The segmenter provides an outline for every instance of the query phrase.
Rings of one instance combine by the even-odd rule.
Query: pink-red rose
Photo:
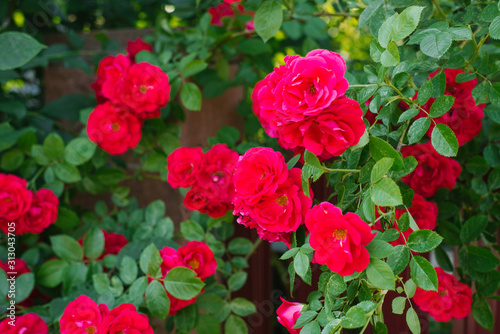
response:
[[[29,233],[38,234],[42,232],[50,225],[54,223],[57,219],[59,201],[58,197],[53,194],[52,190],[46,189],[40,189],[34,194],[30,208],[18,221],[18,226],[15,233],[19,235]]]
[[[196,181],[196,177],[200,169],[202,160],[204,155],[202,151],[201,147],[190,148],[186,147],[180,147],[173,151],[167,158],[167,164],[168,174],[167,181],[172,188],[182,187],[186,188],[192,186]]]
[[[306,216],[305,221],[306,226],[310,233],[309,243],[314,250],[313,260],[320,264],[326,264],[330,270],[344,276],[348,276],[354,273],[363,271],[369,265],[369,254],[365,246],[369,244],[376,235],[371,233],[371,229],[369,225],[360,219],[359,216],[353,213],[342,214],[341,210],[327,201],[313,207]]]
[[[438,189],[444,187],[450,190],[455,186],[456,181],[462,170],[458,162],[449,157],[445,157],[436,152],[431,143],[431,142],[404,147],[401,152],[404,157],[413,156],[417,159],[418,164],[414,171],[408,175],[400,179],[407,184],[417,193],[425,197],[432,197]]]
[[[82,295],[67,305],[60,320],[60,334],[98,334],[102,320],[108,312],[108,307],[104,304],[99,305],[90,298],[84,295]]]
[[[128,41],[127,44],[127,55],[132,62],[135,62],[135,57],[139,52],[143,51],[147,51],[152,52],[153,50],[151,45],[145,42],[140,38],[138,38],[134,41]]]
[[[98,334],[117,334],[121,333],[142,334],[155,334],[150,324],[147,316],[138,313],[135,306],[131,304],[121,304],[120,306],[116,307],[107,314],[103,319]]]
[[[276,310],[278,322],[282,325],[288,330],[290,334],[299,334],[302,328],[296,329],[293,328],[297,320],[302,313],[301,311],[304,305],[304,304],[289,302],[281,297],[280,298],[282,303],[278,309]]]
[[[197,241],[190,241],[184,246],[179,247],[177,251],[179,259],[182,265],[195,271],[198,277],[203,280],[212,275],[216,273],[217,263],[213,253],[210,249],[205,243]]]
[[[4,319],[0,324],[0,333],[5,334],[48,334],[48,327],[46,323],[41,319],[39,315],[32,313],[27,314],[16,317],[14,326],[8,323],[12,320],[9,318]]]
[[[463,318],[470,314],[472,301],[472,293],[470,287],[463,283],[458,282],[454,276],[443,271],[443,269],[436,267],[435,269],[438,276],[438,291],[426,291],[418,287],[412,299],[418,307],[427,313],[437,321],[448,322],[453,318],[458,319]]]
[[[98,74],[98,79],[94,88],[97,91],[100,87],[102,96],[107,99],[116,104],[121,104],[120,96],[120,92],[123,81],[131,64],[129,58],[123,55],[117,55],[116,57],[110,56],[106,57],[100,62],[97,74]]]
[[[131,111],[123,107],[106,102],[106,103],[98,105],[90,115],[87,124],[87,133],[90,140],[98,144],[99,147],[109,153],[114,155],[124,153],[127,149],[136,147],[140,140],[142,135],[141,131],[142,125],[142,121],[137,118]]]
[[[3,231],[7,232],[7,223],[15,221],[26,213],[31,206],[33,194],[30,190],[27,189],[27,181],[12,174],[0,174],[0,225]]]

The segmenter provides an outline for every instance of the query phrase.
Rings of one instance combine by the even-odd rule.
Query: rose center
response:
[[[275,200],[277,205],[282,206],[284,206],[288,204],[288,199],[286,195],[284,195],[280,197]]]
[[[114,132],[116,132],[120,130],[120,125],[116,123],[112,123],[111,125],[113,133]]]
[[[317,92],[317,90],[313,83],[311,83],[309,89],[309,94],[311,95],[315,95]]]
[[[444,297],[448,295],[448,292],[446,290],[442,290],[437,293],[442,297]]]
[[[347,231],[344,229],[335,229],[333,233],[333,237],[336,239],[341,241],[344,240],[347,234]]]
[[[148,89],[146,85],[141,85],[139,88],[140,92],[144,94],[146,93]]]
[[[87,334],[92,334],[96,333],[96,327],[92,326],[88,327],[87,328],[86,326],[85,331]]]
[[[198,260],[193,259],[193,260],[188,261],[188,265],[189,264],[191,268],[195,270],[199,268],[200,264]]]

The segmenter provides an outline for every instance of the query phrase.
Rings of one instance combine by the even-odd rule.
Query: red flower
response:
[[[186,188],[192,186],[196,181],[196,177],[200,169],[203,157],[203,153],[201,147],[190,148],[184,147],[180,147],[173,151],[167,158],[167,163],[168,175],[167,180],[171,187],[175,188],[180,187]]]
[[[46,323],[41,319],[39,315],[33,313],[29,313],[21,316],[16,316],[15,321],[15,325],[10,325],[11,319],[9,318],[4,319],[0,324],[0,333],[5,334],[48,334],[48,327]]]
[[[104,96],[102,90],[102,86],[106,79],[106,69],[111,66],[113,66],[116,56],[107,56],[100,61],[97,72],[97,79],[95,83],[91,84],[91,88],[95,91],[96,101],[100,104],[108,101],[108,98]]]
[[[8,223],[16,221],[28,211],[31,206],[33,194],[31,191],[26,188],[27,184],[26,180],[10,174],[0,174],[0,228],[4,233],[8,233]]]
[[[449,321],[453,318],[457,319],[466,317],[471,312],[472,294],[470,287],[463,283],[459,283],[455,277],[443,271],[443,268],[435,267],[438,277],[438,291],[426,291],[418,287],[413,298],[414,301],[420,309],[427,312],[437,321],[441,321],[445,322]]]
[[[117,334],[121,333],[146,334],[154,334],[153,330],[150,324],[147,316],[138,313],[135,306],[131,304],[125,303],[111,310],[103,319],[98,334]]]
[[[225,3],[230,4],[234,3],[235,2],[242,1],[240,0],[224,0]]]
[[[179,310],[188,306],[196,302],[196,297],[193,298],[189,300],[185,300],[177,299],[167,292],[167,295],[170,301],[170,305],[169,314],[171,316],[176,314]]]
[[[57,196],[56,197],[50,189],[40,189],[34,194],[31,206],[27,213],[22,216],[18,221],[18,227],[15,233],[19,235],[29,233],[38,234],[43,232],[46,228],[57,220],[59,200]]]
[[[160,255],[162,259],[161,270],[163,275],[166,275],[171,269],[175,267],[182,266],[182,264],[180,260],[176,249],[166,246],[163,249],[159,250]]]
[[[128,244],[126,237],[120,234],[114,233],[109,233],[102,229],[103,235],[104,233],[104,238],[105,242],[104,251],[100,258],[102,258],[107,255],[111,254],[116,255],[120,252],[123,247]]]
[[[19,275],[27,273],[30,273],[31,271],[24,260],[18,258],[14,258],[16,259],[10,261],[14,261],[14,269],[11,268],[8,261],[4,263],[0,260],[0,268],[4,270],[6,272],[13,272],[17,273],[12,275],[16,277]]]
[[[90,140],[97,143],[100,148],[111,154],[122,154],[129,148],[134,148],[139,142],[142,135],[141,131],[142,125],[142,121],[138,119],[135,115],[125,108],[107,102],[96,107],[89,117],[87,125],[87,133]]]
[[[184,200],[184,204],[188,210],[197,211],[203,210],[203,209],[209,202],[209,198],[207,193],[201,188],[197,186],[193,186],[186,194]]]
[[[115,57],[109,56],[103,59],[99,65],[98,72],[98,79],[95,86],[93,87],[96,91],[97,96],[97,89],[101,88],[101,93],[103,97],[114,103],[119,104],[121,103],[120,92],[123,81],[131,64],[130,59],[123,55],[118,55]],[[98,96],[98,102],[100,102]]]
[[[108,307],[104,304],[99,305],[90,298],[84,295],[82,295],[67,305],[60,320],[60,334],[100,334],[99,329],[103,318],[108,312]]]
[[[128,41],[127,44],[127,55],[132,62],[135,62],[135,57],[139,52],[143,51],[147,51],[152,52],[153,50],[151,45],[145,42],[140,38],[138,38],[134,41]]]
[[[363,271],[369,264],[369,254],[365,246],[368,245],[375,236],[375,234],[371,234],[370,226],[359,218],[359,216],[353,213],[342,214],[341,210],[327,201],[313,207],[306,216],[305,221],[306,226],[310,233],[309,244],[315,249],[313,260],[320,264],[326,264],[331,271],[339,273],[342,276],[350,276],[354,271],[359,272]]]
[[[282,305],[276,310],[278,322],[282,325],[288,330],[290,334],[299,334],[302,328],[298,329],[293,329],[294,326],[298,318],[300,317],[302,308],[303,308],[304,304],[296,303],[289,302],[281,297]]]
[[[218,6],[209,8],[208,12],[211,16],[211,20],[210,24],[213,25],[222,26],[223,24],[221,18],[226,17],[233,16],[234,14],[232,7],[229,4],[225,3],[220,3]]]
[[[217,263],[213,253],[210,249],[205,243],[197,241],[191,241],[185,246],[181,246],[177,251],[180,261],[184,266],[191,269],[196,272],[197,276],[201,279],[204,280],[215,273],[217,267]]]
[[[436,152],[431,143],[426,143],[403,147],[402,152],[403,157],[413,156],[417,159],[418,164],[414,171],[400,180],[407,184],[417,193],[425,197],[432,197],[438,189],[444,187],[450,190],[454,187],[457,179],[461,172],[461,167],[458,162],[451,158],[442,156]]]

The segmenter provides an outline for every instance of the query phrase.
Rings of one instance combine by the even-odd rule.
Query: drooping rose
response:
[[[205,243],[197,241],[190,241],[187,245],[179,247],[177,251],[180,262],[186,267],[191,269],[196,272],[197,276],[202,280],[204,280],[215,273],[217,267],[217,263],[215,259],[214,255],[212,251]]]
[[[168,175],[167,180],[171,187],[175,188],[180,187],[191,187],[196,181],[196,177],[200,169],[202,160],[204,155],[201,147],[190,148],[186,147],[180,147],[173,151],[167,158],[167,163]]]
[[[4,319],[0,324],[0,333],[5,334],[48,334],[48,327],[46,323],[41,319],[39,315],[33,313],[29,313],[21,316],[16,316],[15,326],[13,326],[8,323],[12,320],[9,318]]]
[[[288,177],[287,166],[281,153],[273,151],[271,148],[257,147],[249,150],[240,158],[237,164],[233,179],[236,195],[239,198],[246,201],[249,206],[257,202],[261,196],[275,193],[279,185],[285,182]]]
[[[149,322],[149,318],[145,315],[138,313],[135,306],[132,304],[125,303],[120,305],[112,310],[103,318],[102,323],[97,334],[117,334],[121,333],[142,334],[155,334]]]
[[[116,104],[121,104],[120,94],[123,81],[131,64],[129,58],[123,55],[118,55],[115,57],[109,56],[103,59],[99,65],[98,72],[98,79],[96,83],[97,86],[93,89],[98,89],[100,84],[102,96],[107,99]]]
[[[0,173],[0,228],[6,233],[8,233],[8,228],[7,223],[14,222],[28,211],[31,206],[33,194],[30,190],[27,189],[27,184],[26,180],[11,174],[4,174]]]
[[[60,320],[60,334],[101,334],[99,329],[103,319],[109,311],[105,304],[98,305],[95,301],[85,295],[81,295],[67,305]]]
[[[278,322],[282,325],[288,330],[290,334],[299,334],[302,328],[296,329],[293,328],[297,320],[302,313],[301,311],[304,305],[304,304],[289,302],[281,297],[280,298],[282,303],[278,309],[276,310]]]
[[[375,236],[371,231],[370,226],[359,218],[358,214],[348,213],[343,216],[341,210],[327,201],[313,207],[307,214],[305,220],[305,224],[310,233],[309,243],[314,250],[313,260],[320,264],[326,264],[330,270],[337,273],[342,276],[350,276],[354,271],[359,272],[363,271],[369,264],[369,254],[365,246],[368,245]]]
[[[435,269],[438,276],[438,291],[427,291],[417,287],[413,300],[418,307],[424,311],[428,312],[435,320],[445,322],[449,321],[453,318],[458,319],[463,318],[470,314],[472,301],[472,293],[470,287],[463,283],[458,282],[456,278],[452,275],[444,272],[442,268],[436,267]]]
[[[450,190],[454,187],[457,179],[461,172],[461,167],[458,162],[449,157],[445,157],[436,152],[431,143],[432,142],[403,147],[402,152],[403,157],[413,156],[417,159],[418,164],[414,171],[408,175],[400,179],[407,184],[417,193],[425,197],[432,197],[438,189],[444,187]]]
[[[43,232],[46,228],[57,220],[59,200],[57,196],[55,196],[51,189],[40,189],[34,194],[31,206],[27,213],[20,217],[18,221],[18,227],[16,230],[16,234],[20,235],[28,233],[38,234]]]
[[[134,41],[128,41],[127,44],[127,55],[132,62],[135,62],[135,57],[139,52],[143,51],[147,51],[152,52],[153,50],[152,46],[149,44],[145,42],[140,38],[138,38]]]
[[[87,124],[87,133],[90,140],[98,144],[100,148],[111,154],[122,154],[130,148],[134,148],[139,142],[141,138],[142,121],[137,118],[133,113],[123,106],[118,106],[108,102],[98,105],[90,115]]]

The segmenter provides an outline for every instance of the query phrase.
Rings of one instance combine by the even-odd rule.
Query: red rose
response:
[[[108,312],[108,307],[104,304],[98,305],[94,300],[84,295],[82,295],[67,305],[60,320],[60,334],[76,334],[101,333],[99,330],[102,320]]]
[[[175,188],[180,187],[186,188],[192,186],[196,181],[196,177],[200,169],[202,160],[204,155],[201,147],[190,148],[184,147],[180,147],[173,151],[167,158],[167,163],[168,175],[167,180],[171,187]]]
[[[225,3],[230,4],[234,3],[235,2],[242,1],[240,0],[224,0]]]
[[[438,276],[438,291],[426,291],[418,287],[412,299],[418,307],[424,311],[428,312],[436,321],[448,322],[453,318],[457,319],[466,317],[471,312],[472,294],[470,287],[463,283],[458,282],[454,276],[443,271],[443,269],[436,267],[435,269]]]
[[[327,201],[313,207],[306,216],[305,221],[306,226],[310,233],[309,243],[314,250],[313,260],[320,264],[326,264],[331,271],[339,273],[342,276],[348,276],[355,272],[361,272],[369,265],[369,254],[365,246],[368,245],[375,236],[375,234],[371,234],[370,226],[359,218],[359,216],[353,213],[342,214],[341,210]]]
[[[425,197],[432,197],[438,189],[444,187],[450,190],[454,187],[457,179],[461,172],[461,167],[458,162],[449,157],[445,157],[436,152],[431,143],[426,143],[403,147],[402,152],[403,157],[413,156],[417,159],[418,164],[414,171],[408,175],[400,179],[407,184],[417,193]]]
[[[43,232],[46,228],[57,220],[59,200],[58,197],[53,194],[52,190],[46,189],[40,189],[34,194],[31,206],[27,213],[22,216],[18,221],[18,226],[15,233],[19,235],[29,233],[38,234]]]
[[[213,253],[210,249],[205,243],[197,241],[190,241],[187,245],[179,247],[177,251],[180,262],[186,267],[191,269],[196,272],[197,276],[201,279],[204,280],[215,273],[217,267],[217,263],[214,257]]]
[[[175,267],[182,266],[182,264],[177,253],[177,252],[178,251],[171,247],[165,246],[163,249],[159,250],[160,255],[162,259],[161,270],[163,275],[166,275],[171,269]]]
[[[0,268],[4,270],[6,272],[13,272],[17,273],[12,275],[16,277],[19,275],[27,273],[30,273],[31,271],[24,260],[18,258],[14,258],[16,259],[10,261],[14,261],[14,269],[11,268],[8,261],[4,263],[0,260]]]
[[[8,228],[7,224],[15,221],[27,212],[31,206],[33,193],[26,188],[27,184],[26,180],[10,174],[4,174],[0,173],[0,228],[6,233],[8,233]]]
[[[127,55],[132,62],[135,62],[135,57],[139,52],[143,51],[147,51],[152,52],[153,50],[151,45],[145,42],[140,38],[138,38],[134,41],[128,41],[127,44]]]
[[[98,78],[95,89],[97,89],[100,83],[102,96],[114,103],[119,104],[121,103],[120,94],[121,87],[127,72],[131,64],[130,59],[123,55],[118,55],[114,57],[109,56],[103,59],[99,65],[98,72]]]
[[[341,155],[348,147],[356,145],[366,129],[362,117],[363,113],[357,102],[348,98],[343,98],[334,101],[321,113],[312,118],[307,118],[302,121],[287,124],[281,127],[279,142],[284,148],[294,149],[298,147],[303,147],[318,156],[320,160],[328,159],[332,157]]]
[[[184,204],[187,209],[194,211],[199,211],[203,209],[209,202],[209,198],[207,193],[203,189],[198,187],[199,186],[193,186],[186,194],[184,198]]]
[[[148,63],[142,62],[131,66],[128,70],[125,77],[122,82],[120,88],[119,100],[136,112],[141,119],[148,118],[158,115],[157,110],[164,107],[169,100],[170,87],[168,75],[158,67]]]
[[[91,88],[95,91],[95,96],[98,103],[100,104],[108,101],[108,98],[104,96],[102,90],[102,86],[106,79],[106,68],[113,65],[116,57],[114,56],[107,56],[101,60],[98,67],[97,74],[97,79],[95,83],[91,84]]]
[[[87,124],[87,133],[90,140],[97,143],[100,148],[111,154],[122,154],[129,148],[134,148],[140,141],[142,133],[141,134],[142,122],[136,116],[125,108],[106,102],[106,103],[98,105],[90,115]]]
[[[104,236],[105,243],[104,250],[104,251],[100,258],[102,258],[107,255],[111,254],[116,255],[120,252],[123,247],[128,244],[126,237],[120,234],[114,233],[109,233],[102,229]]]
[[[301,311],[304,305],[305,304],[295,303],[289,302],[281,297],[282,305],[276,310],[278,322],[282,325],[288,330],[290,334],[299,334],[302,328],[296,329],[293,328],[297,320],[302,313]]]
[[[255,228],[258,235],[260,239],[265,240],[269,242],[277,242],[279,241],[284,242],[290,249],[290,233],[280,233],[270,232],[264,229],[260,226],[249,216],[244,213],[240,212],[240,214],[237,218],[237,223],[243,225],[248,228]]]
[[[234,12],[232,8],[229,4],[225,3],[220,3],[218,6],[209,8],[208,12],[211,16],[211,20],[210,24],[213,25],[222,26],[223,24],[221,19],[224,17],[234,16]]]
[[[263,195],[269,195],[274,193],[280,184],[284,183],[288,177],[287,166],[281,153],[273,151],[271,148],[257,147],[249,150],[240,158],[237,164],[233,179],[236,195],[239,198],[243,200],[249,205],[255,204]]]
[[[46,323],[41,319],[39,315],[33,313],[29,313],[21,316],[16,316],[15,325],[13,326],[8,323],[12,320],[8,318],[3,320],[0,324],[0,333],[5,334],[48,334],[48,327]]]
[[[153,330],[150,324],[147,316],[138,313],[135,306],[131,304],[126,303],[112,309],[103,319],[98,334],[116,334],[120,333],[147,334],[154,334]]]

